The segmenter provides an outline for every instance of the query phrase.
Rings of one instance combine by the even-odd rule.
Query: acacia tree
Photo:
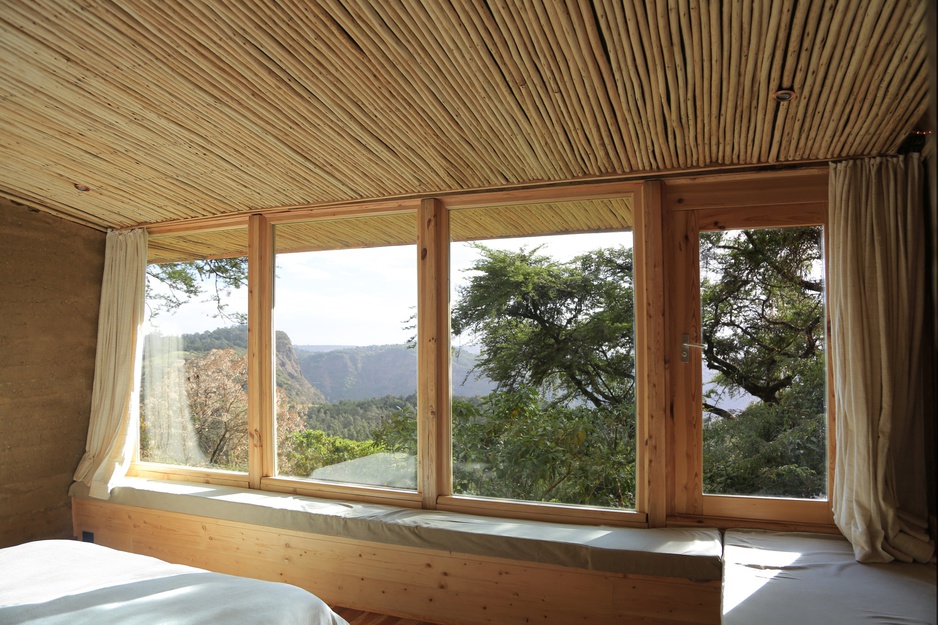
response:
[[[474,369],[495,382],[497,391],[475,400],[452,399],[454,491],[458,493],[497,497],[619,507],[634,506],[635,461],[634,374],[634,343],[632,327],[632,251],[622,248],[598,250],[562,264],[533,250],[501,251],[479,246],[480,256],[453,309],[453,334],[471,334],[482,348]],[[386,418],[374,432],[374,440],[389,450],[416,454],[416,418],[413,410],[405,407]]]
[[[455,335],[473,334],[482,348],[475,367],[496,383],[499,390],[511,392],[527,386],[541,389],[555,406],[571,401],[585,401],[597,408],[634,406],[634,348],[631,250],[622,247],[596,250],[578,257],[567,263],[559,263],[535,250],[508,251],[496,250],[477,245],[481,255],[472,268],[475,273],[459,291],[452,317],[452,330]]]
[[[564,264],[532,250],[500,251],[478,246],[481,254],[470,280],[460,291],[453,312],[453,333],[473,335],[482,351],[475,368],[498,385],[496,392],[478,402],[453,401],[454,477],[457,492],[502,497],[615,506],[634,506],[635,460],[635,376],[631,250],[620,248],[594,250]],[[826,472],[824,401],[824,316],[819,229],[785,229],[706,234],[701,240],[704,361],[716,374],[704,399],[705,489],[710,492],[811,497],[823,491]],[[374,433],[375,448],[416,454],[416,420],[412,410],[404,409],[384,420]],[[759,400],[741,411],[728,406],[721,399],[746,393]],[[311,451],[334,447],[330,441],[292,436],[292,442]],[[280,458],[306,471],[303,451]]]
[[[454,474],[457,488],[489,495],[609,505],[630,505],[634,484],[634,360],[631,251],[622,249],[595,250],[563,264],[532,251],[498,251],[479,246],[481,256],[473,267],[475,274],[461,290],[453,312],[453,333],[472,333],[482,348],[476,368],[497,383],[497,392],[469,411],[454,404]],[[820,228],[716,232],[701,237],[704,362],[716,374],[704,399],[705,488],[710,492],[811,497],[823,491],[826,472],[824,317]],[[732,408],[722,400],[748,394],[758,400],[742,410]]]
[[[826,486],[826,387],[824,287],[820,228],[786,228],[707,233],[701,236],[702,280],[701,288],[704,359],[707,367],[716,372],[713,388],[704,396],[704,484],[707,492],[812,497],[824,493]],[[742,410],[728,408],[724,400],[746,394],[756,399]]]
[[[634,506],[635,418],[635,370],[631,250],[621,247],[596,250],[562,264],[534,250],[503,251],[477,246],[481,254],[472,268],[475,273],[461,289],[453,311],[453,334],[471,334],[482,346],[476,369],[495,382],[497,390],[476,407],[454,405],[454,475],[457,492],[531,500],[623,507]]]
[[[822,260],[818,228],[785,228],[706,233],[700,237],[703,272],[701,289],[702,327],[705,347],[704,354],[708,367],[720,373],[723,384],[734,386],[766,403],[778,403],[780,392],[789,387],[802,370],[822,354],[824,343],[824,327],[823,278],[816,274]]]

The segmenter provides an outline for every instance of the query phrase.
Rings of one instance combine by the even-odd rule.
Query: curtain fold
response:
[[[74,480],[86,484],[93,498],[107,499],[114,483],[126,474],[136,448],[137,428],[131,426],[139,420],[139,372],[142,354],[142,331],[145,302],[145,275],[147,260],[147,233],[145,228],[127,231],[108,231],[99,315],[95,366],[90,419],[85,452],[74,475]]]
[[[921,167],[917,154],[904,157],[867,159],[830,165],[829,243],[831,342],[835,404],[836,456],[833,498],[834,521],[853,546],[856,559],[862,562],[927,561],[934,555],[934,544],[927,534],[927,491],[925,465],[923,381],[920,369],[922,355],[925,287]]]

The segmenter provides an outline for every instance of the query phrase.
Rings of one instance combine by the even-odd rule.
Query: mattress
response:
[[[936,623],[936,568],[934,564],[899,563],[863,564],[856,562],[850,544],[840,536],[820,534],[750,530],[726,530],[724,541],[723,625],[809,625],[816,623],[825,625],[886,624],[923,625]]]
[[[0,625],[24,624],[37,625],[108,625],[115,624],[154,625],[158,624],[189,625],[212,623],[235,625],[348,625],[314,594],[291,585],[215,573],[196,568],[168,563],[151,557],[128,553],[89,543],[64,540],[46,540],[0,549]]]

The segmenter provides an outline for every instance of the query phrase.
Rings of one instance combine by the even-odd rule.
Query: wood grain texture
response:
[[[667,452],[667,381],[665,369],[667,359],[664,300],[665,289],[664,272],[664,249],[662,209],[662,185],[658,180],[644,184],[636,198],[634,249],[634,279],[636,352],[636,376],[642,381],[637,396],[637,425],[638,457],[637,508],[647,514],[649,527],[664,527],[667,514],[666,485],[668,477]]]
[[[342,617],[351,625],[441,625],[436,623],[432,623],[428,621],[418,621],[411,619],[370,612],[366,612],[359,610],[337,606],[334,610],[338,615]]]
[[[927,3],[916,0],[701,1],[697,0],[547,2],[442,0],[399,4],[358,0],[168,3],[134,0],[79,3],[63,0],[7,3],[0,26],[0,131],[0,194],[99,229],[243,215],[263,210],[370,199],[428,196],[453,192],[735,166],[763,166],[893,153],[928,109]],[[771,94],[782,88],[796,92],[794,100],[776,103]]]
[[[418,390],[418,490],[422,496],[423,508],[436,509],[438,496],[451,494],[452,484],[451,386],[449,288],[449,213],[436,199],[423,200],[417,215],[418,286],[417,354],[419,378],[422,382]]]
[[[669,514],[689,515],[702,515],[702,433],[700,395],[701,357],[699,350],[691,350],[689,362],[682,362],[680,356],[682,335],[687,333],[692,341],[699,341],[700,311],[694,293],[699,293],[699,243],[695,211],[671,211],[668,217],[668,231],[669,259],[667,305],[667,354],[670,376],[668,459]]]
[[[716,625],[720,619],[720,580],[700,583],[683,579],[614,574],[567,567],[375,543],[270,528],[234,522],[88,500],[74,500],[74,532],[91,531],[100,544],[221,572],[287,582],[306,588],[331,605],[447,625],[519,624],[537,622],[558,625],[572,623],[611,624],[638,622],[656,625],[691,623]]]
[[[266,217],[254,214],[249,220],[248,237],[248,400],[248,432],[252,448],[260,453],[249,453],[248,477],[251,488],[259,488],[262,477],[275,475],[276,449],[274,440],[264,440],[268,433],[274,432],[275,362],[273,306],[274,264],[273,229]]]

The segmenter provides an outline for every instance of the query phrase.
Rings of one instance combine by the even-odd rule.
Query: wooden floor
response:
[[[351,625],[435,625],[435,624],[427,622],[401,618],[356,610],[350,608],[334,607],[334,611],[345,619]]]

